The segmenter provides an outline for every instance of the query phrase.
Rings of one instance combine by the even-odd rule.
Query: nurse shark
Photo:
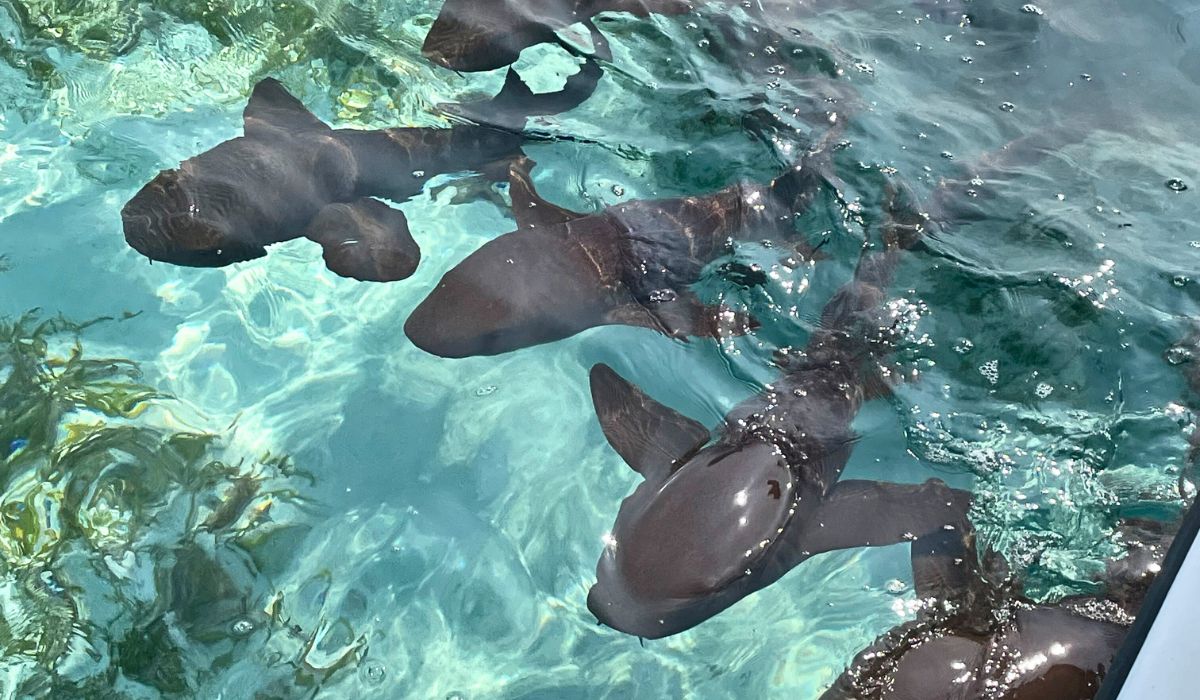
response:
[[[445,274],[433,291],[418,305],[405,324],[405,333],[415,345],[434,355],[453,358],[498,354],[563,339],[596,326],[615,324],[649,328],[675,338],[706,337],[745,333],[755,327],[755,320],[719,305],[707,305],[688,289],[709,262],[729,252],[731,240],[789,239],[800,257],[815,257],[815,252],[797,237],[792,223],[794,212],[806,209],[823,183],[830,179],[826,148],[820,146],[787,172],[768,184],[738,183],[710,195],[624,202],[592,214],[575,213],[542,199],[533,188],[528,159],[516,162],[510,172],[510,191],[517,228],[486,243]]]
[[[504,173],[508,162],[519,155],[526,138],[519,129],[526,116],[569,110],[590,96],[602,74],[595,61],[586,63],[558,93],[533,94],[513,71],[495,99],[462,108],[468,116],[484,116],[493,125],[463,124],[448,128],[333,129],[319,120],[273,78],[256,84],[244,112],[244,133],[157,175],[121,209],[127,244],[150,259],[192,267],[219,267],[264,256],[268,245],[304,236],[322,246],[326,266],[338,275],[366,281],[396,281],[412,275],[421,256],[404,214],[376,198],[403,201],[419,193],[429,179],[439,174],[472,171]]]
[[[923,606],[916,619],[889,631],[857,655],[851,665],[822,696],[821,700],[1084,700],[1094,698],[1152,584],[1176,529],[1162,522],[1129,520],[1118,526],[1119,540],[1130,545],[1125,557],[1110,561],[1097,583],[1103,586],[1099,594],[1068,597],[1054,603],[1038,603],[1024,596],[1020,585],[997,554],[986,557],[986,575],[969,579],[945,575],[943,560],[919,556],[913,557],[918,599],[953,600],[956,606]],[[950,583],[940,586],[921,585],[930,580]]]
[[[882,304],[901,250],[915,244],[922,231],[916,215],[900,223],[889,214],[882,250],[864,250],[852,280],[839,289],[826,305],[819,324],[802,353],[793,353],[782,377],[765,391],[734,408],[715,431],[661,404],[603,364],[591,369],[591,395],[603,433],[616,452],[645,479],[622,504],[597,567],[597,581],[588,594],[587,606],[602,624],[639,637],[660,638],[687,630],[772,583],[809,557],[828,551],[911,541],[912,555],[938,559],[946,576],[971,576],[973,533],[967,515],[971,495],[934,479],[918,484],[839,479],[856,440],[851,424],[863,402],[886,392],[877,364],[893,345],[894,320]]]

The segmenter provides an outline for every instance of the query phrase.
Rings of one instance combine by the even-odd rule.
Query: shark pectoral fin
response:
[[[255,85],[243,114],[245,135],[253,137],[257,134],[268,133],[272,130],[283,130],[289,132],[310,131],[314,130],[329,131],[330,127],[322,122],[307,109],[276,80],[272,78],[266,78]]]
[[[364,281],[395,281],[407,278],[415,271],[420,259],[420,249],[410,234],[405,216],[402,212],[372,198],[363,198],[350,203],[333,203],[321,209],[305,231],[304,236],[323,246],[326,267],[338,275]]]
[[[684,292],[669,301],[641,303],[633,302],[614,308],[606,314],[605,322],[614,325],[627,325],[649,328],[685,342],[689,337],[704,337],[717,338],[744,335],[758,328],[760,323],[749,313],[734,311],[722,305],[706,305],[690,292]]]
[[[509,167],[508,180],[513,215],[519,228],[529,228],[539,226],[549,226],[565,223],[586,216],[558,206],[544,199],[537,193],[532,184],[531,171],[535,163],[525,156],[512,162]]]
[[[901,484],[864,480],[844,480],[837,483],[817,507],[807,526],[797,533],[796,547],[808,555],[835,550],[868,546],[883,546],[953,531],[966,538],[972,531],[966,514],[971,501],[969,492],[951,488],[939,479],[931,479],[921,484]]]
[[[590,370],[590,384],[593,403],[604,435],[610,444],[629,466],[649,480],[664,480],[676,465],[696,451],[708,441],[710,433],[703,425],[656,401],[619,375],[607,365],[597,364]]]

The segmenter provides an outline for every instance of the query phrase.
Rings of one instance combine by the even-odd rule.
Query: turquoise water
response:
[[[891,295],[906,309],[906,336],[897,357],[907,381],[860,413],[848,476],[919,482],[934,475],[977,492],[976,524],[1043,600],[1091,590],[1105,559],[1121,552],[1111,536],[1118,517],[1176,517],[1192,419],[1186,354],[1166,352],[1200,317],[1200,166],[1192,131],[1200,101],[1200,3],[1097,0],[1088,3],[934,2],[718,5],[743,29],[744,45],[722,45],[703,17],[610,17],[600,23],[615,52],[596,94],[573,112],[531,120],[534,130],[578,139],[529,145],[541,194],[580,212],[628,199],[710,192],[739,178],[767,180],[787,158],[743,128],[743,115],[761,104],[799,115],[806,134],[844,123],[836,162],[852,189],[802,222],[813,238],[828,237],[829,259],[792,270],[777,264],[779,250],[744,244],[735,255],[773,272],[766,286],[745,290],[710,274],[706,293],[770,320],[752,337],[683,343],[638,329],[611,327],[498,357],[448,361],[419,352],[402,334],[403,320],[448,268],[514,224],[505,209],[486,199],[454,204],[454,178],[441,178],[403,207],[425,257],[413,278],[388,285],[352,282],[325,271],[318,248],[302,240],[274,246],[266,258],[217,270],[151,265],[124,244],[118,210],[154,173],[240,133],[240,113],[254,81],[275,75],[322,119],[341,126],[448,125],[435,106],[494,93],[503,74],[458,75],[425,62],[419,47],[440,3],[0,3],[0,315],[114,319],[78,331],[85,358],[126,358],[142,368],[136,381],[165,395],[129,411],[55,395],[46,435],[8,435],[31,443],[8,456],[3,501],[0,686],[12,697],[817,698],[861,648],[914,611],[906,547],[826,553],[692,631],[647,644],[597,625],[584,604],[604,535],[636,479],[602,437],[588,398],[587,368],[603,360],[657,397],[709,425],[772,378],[771,350],[803,342],[827,298],[850,274],[881,197],[867,172],[885,170],[927,195],[943,178],[963,179],[1017,138],[1042,139],[1052,152],[971,184],[979,219],[948,227],[906,260]],[[77,447],[100,426],[133,430],[148,445],[80,456]],[[552,89],[572,61],[545,47],[525,53],[520,68]],[[7,421],[29,393],[5,362]],[[202,447],[159,449],[177,433],[212,433]],[[75,332],[53,336],[44,357],[69,358]]]

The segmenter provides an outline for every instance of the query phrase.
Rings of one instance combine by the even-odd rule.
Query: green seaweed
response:
[[[26,459],[48,452],[55,445],[55,435],[65,414],[84,409],[97,411],[108,417],[135,418],[150,400],[165,397],[154,389],[139,382],[140,369],[130,360],[85,358],[77,334],[92,323],[76,324],[60,317],[44,320],[34,311],[10,321],[0,321],[0,428],[0,449],[6,449],[5,457],[12,462],[18,453]],[[51,345],[65,336],[69,338],[69,349],[64,355],[52,352]]]
[[[208,677],[234,660],[226,647],[244,628],[278,627],[301,659],[312,638],[284,625],[278,599],[270,597],[250,550],[270,539],[272,531],[290,532],[304,500],[294,484],[313,479],[283,455],[264,454],[255,459],[228,460],[220,434],[172,431],[154,422],[153,406],[171,398],[145,382],[137,363],[123,358],[91,358],[80,339],[87,328],[106,319],[80,323],[30,312],[14,319],[0,319],[0,480],[0,597],[9,602],[0,611],[0,662],[22,669],[13,688],[0,679],[0,695],[27,697],[125,697],[113,688],[131,683],[164,697],[194,697]],[[92,666],[92,673],[63,679],[55,670],[70,655],[112,660]],[[315,674],[301,664],[285,664],[280,687],[311,687]],[[119,611],[114,619],[95,620],[88,598],[99,594]],[[153,596],[138,588],[153,581]],[[77,650],[107,648],[106,655]]]

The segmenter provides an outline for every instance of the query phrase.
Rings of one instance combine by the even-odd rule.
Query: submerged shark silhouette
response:
[[[804,560],[824,551],[912,541],[912,555],[941,556],[941,552],[970,549],[973,537],[967,515],[971,495],[934,479],[918,485],[839,479],[855,440],[850,425],[863,402],[885,391],[876,364],[893,344],[891,325],[882,303],[901,249],[912,245],[920,230],[916,221],[887,224],[885,251],[865,251],[852,280],[834,294],[806,348],[767,393],[748,400],[731,411],[714,435],[704,426],[657,402],[603,364],[592,367],[592,399],[605,437],[627,463],[646,478],[622,504],[597,568],[597,582],[588,595],[588,607],[603,624],[647,639],[663,637],[689,629],[775,581]],[[944,564],[951,572],[968,565],[968,556]]]
[[[587,24],[594,42],[603,42],[602,38],[591,23],[592,16],[606,12],[622,12],[645,18],[651,14],[677,15],[691,11],[691,4],[683,0],[446,0],[423,43],[422,52],[431,61],[449,69],[470,72],[496,69],[515,62],[522,50],[536,44],[559,41],[558,33],[573,24],[581,22]]]
[[[402,201],[420,192],[427,180],[439,174],[463,171],[505,171],[505,164],[518,155],[525,139],[519,130],[525,116],[567,110],[589,97],[601,75],[599,66],[590,61],[557,93],[533,95],[513,71],[495,99],[466,109],[469,116],[484,115],[497,127],[465,124],[450,128],[332,129],[314,116],[276,80],[268,78],[256,84],[244,113],[244,134],[162,172],[138,192],[121,210],[125,237],[130,246],[152,260],[197,267],[215,267],[262,257],[269,245],[303,236],[323,246],[325,265],[336,274],[366,281],[397,281],[413,274],[421,253],[410,233],[405,215],[373,197]]]
[[[518,229],[490,240],[448,272],[405,322],[405,332],[415,345],[432,354],[452,358],[498,354],[565,338],[595,326],[617,324],[645,327],[679,338],[742,334],[757,326],[753,319],[718,305],[706,305],[689,290],[707,263],[728,252],[730,240],[796,237],[792,224],[793,212],[804,209],[827,174],[820,150],[768,185],[739,183],[710,195],[626,202],[589,215],[566,210],[538,197],[530,178],[531,161],[520,160],[511,167],[509,192]],[[800,242],[797,253],[813,257],[813,251]]]

